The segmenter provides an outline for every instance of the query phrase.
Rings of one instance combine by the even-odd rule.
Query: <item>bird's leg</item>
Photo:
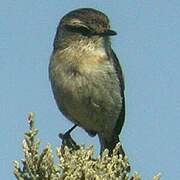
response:
[[[59,138],[63,139],[62,140],[62,146],[65,147],[66,146],[72,149],[72,150],[76,150],[80,148],[80,146],[76,144],[76,143],[72,138],[70,134],[77,126],[78,125],[74,125],[74,126],[63,134],[61,133],[59,133]]]
[[[65,132],[63,136],[70,136],[70,133],[77,127],[76,123],[74,126],[67,131]]]

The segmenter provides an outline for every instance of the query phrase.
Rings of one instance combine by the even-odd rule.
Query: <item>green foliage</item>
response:
[[[23,141],[24,160],[21,161],[21,165],[18,161],[14,161],[14,174],[18,180],[142,180],[138,173],[134,173],[133,177],[129,177],[129,165],[127,156],[123,157],[118,155],[120,144],[117,145],[113,152],[112,156],[109,156],[107,150],[104,151],[102,155],[97,157],[94,160],[93,151],[93,147],[84,148],[83,146],[76,150],[71,149],[66,146],[62,146],[59,148],[57,148],[57,156],[59,160],[59,164],[55,164],[50,145],[48,145],[39,153],[40,141],[36,139],[38,132],[34,125],[34,114],[31,112],[28,118],[29,126],[29,131],[25,133],[25,137]],[[160,180],[160,174],[159,174],[152,179],[156,180]]]
[[[28,120],[30,128],[28,132],[25,133],[25,137],[23,141],[23,148],[25,159],[21,161],[23,166],[24,167],[20,168],[20,164],[16,161],[14,163],[14,174],[18,180],[49,180],[51,179],[54,180],[58,179],[59,168],[54,163],[53,158],[52,151],[49,145],[40,153],[39,152],[40,141],[35,139],[36,135],[38,134],[38,130],[35,128],[34,123],[34,114],[30,113]]]

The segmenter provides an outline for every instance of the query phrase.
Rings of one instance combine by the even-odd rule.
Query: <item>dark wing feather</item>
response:
[[[120,91],[120,92],[122,99],[122,107],[121,111],[119,115],[119,117],[116,124],[115,129],[115,134],[119,135],[122,129],[124,123],[125,117],[125,103],[124,88],[125,90],[124,79],[123,74],[120,64],[116,55],[112,49],[111,50],[111,55],[113,64],[119,81]]]

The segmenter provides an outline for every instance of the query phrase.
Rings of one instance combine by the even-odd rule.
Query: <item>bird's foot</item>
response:
[[[62,145],[63,147],[67,146],[69,148],[73,150],[77,150],[80,149],[80,146],[78,145],[77,144],[72,138],[70,134],[76,127],[78,125],[74,125],[73,127],[63,134],[61,133],[59,133],[59,138],[62,139]]]

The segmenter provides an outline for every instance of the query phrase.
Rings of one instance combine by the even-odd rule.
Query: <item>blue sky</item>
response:
[[[8,180],[14,179],[12,172],[12,161],[16,159],[23,159],[21,145],[23,134],[28,128],[26,120],[28,112],[35,111],[37,120],[36,124],[40,131],[39,137],[42,142],[42,146],[49,143],[53,145],[53,149],[61,144],[56,134],[65,131],[73,125],[64,118],[58,110],[53,98],[48,77],[48,69],[49,59],[52,49],[52,45],[57,25],[61,17],[66,13],[74,9],[82,7],[91,7],[102,11],[108,15],[112,23],[112,28],[118,32],[117,36],[112,38],[112,46],[120,60],[125,74],[127,112],[125,125],[121,137],[123,143],[130,160],[133,171],[138,171],[142,175],[143,179],[151,179],[154,174],[158,172],[162,172],[162,180],[176,179],[180,179],[180,132],[179,128],[180,114],[180,75],[179,71],[180,63],[180,1],[176,0],[166,1],[168,0],[150,1],[135,0],[117,1],[91,0],[61,1],[57,0],[51,1],[37,0],[39,1],[8,0],[1,2],[0,11],[0,80],[1,84],[0,93],[0,117],[1,121],[0,128],[0,178]],[[89,137],[83,130],[77,128],[72,134],[80,144],[94,144],[97,152],[99,150],[98,139]]]

